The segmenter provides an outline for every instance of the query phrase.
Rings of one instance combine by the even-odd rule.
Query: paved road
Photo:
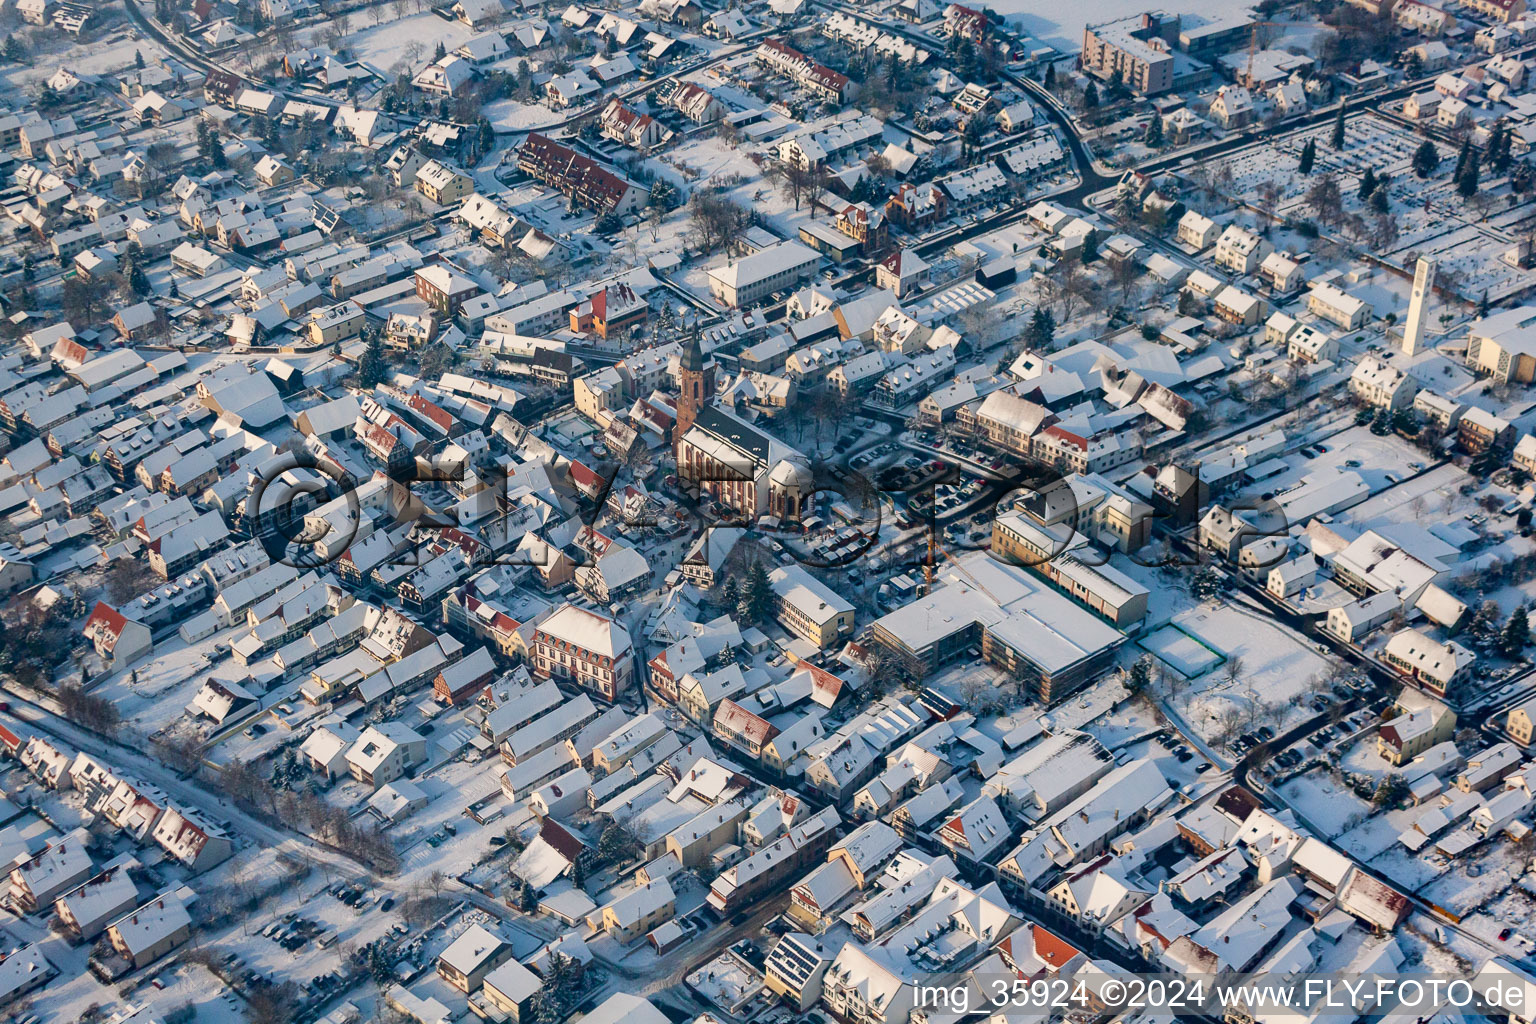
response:
[[[0,721],[23,737],[39,733],[57,741],[72,751],[83,751],[102,758],[105,762],[163,790],[172,799],[212,821],[230,821],[236,834],[349,879],[374,881],[372,871],[346,855],[316,843],[312,837],[290,829],[275,827],[245,812],[203,784],[184,778],[136,746],[90,732],[64,718],[56,702],[22,687],[13,677],[0,675],[0,683],[11,706],[9,712],[0,712]]]

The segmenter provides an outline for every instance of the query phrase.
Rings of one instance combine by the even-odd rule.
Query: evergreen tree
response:
[[[26,58],[26,51],[20,42],[12,35],[8,34],[5,39],[0,51],[6,61],[13,63],[24,63]]]
[[[147,277],[140,263],[137,259],[128,260],[128,265],[124,273],[125,278],[131,291],[138,296],[143,296],[149,293],[150,287]]]
[[[1150,148],[1157,149],[1162,147],[1164,139],[1161,117],[1154,114],[1149,121],[1143,139],[1144,143]]]
[[[136,49],[134,59],[136,68],[141,69],[145,68],[145,61],[140,51]]]
[[[1499,119],[1494,125],[1489,134],[1486,152],[1491,170],[1497,173],[1503,173],[1508,162],[1500,156],[1505,147],[1506,130],[1503,120]]]
[[[1470,200],[1478,194],[1480,181],[1480,157],[1474,152],[1469,155],[1466,164],[1456,182],[1456,192],[1464,199]]]
[[[1052,344],[1056,327],[1054,316],[1049,310],[1043,307],[1038,307],[1032,315],[1027,334],[1029,346],[1038,351],[1048,351]]]
[[[1464,140],[1458,154],[1457,162],[1451,176],[1451,179],[1454,183],[1459,181],[1471,157],[1472,153],[1470,142]]]
[[[774,602],[774,595],[767,571],[761,562],[753,562],[747,572],[745,583],[742,589],[740,611],[743,617],[750,622],[756,624],[766,621],[772,614]]]
[[[381,339],[375,332],[369,339],[363,356],[359,363],[358,374],[359,382],[364,388],[371,389],[384,380],[388,371],[385,363]]]
[[[1412,164],[1415,175],[1421,179],[1426,179],[1432,175],[1440,161],[1438,150],[1432,142],[1426,141],[1420,145],[1413,158]]]
[[[1341,151],[1345,145],[1345,133],[1346,104],[1341,102],[1336,120],[1334,124],[1331,141],[1332,148],[1337,151]]]
[[[477,145],[482,155],[494,148],[495,138],[493,126],[487,118],[479,118],[477,133]]]
[[[1378,183],[1374,168],[1368,167],[1360,179],[1356,197],[1362,201],[1366,201],[1377,188]]]
[[[1483,318],[1487,317],[1489,312],[1489,302],[1487,289],[1483,288],[1478,305],[1478,317]]]
[[[578,889],[584,889],[588,879],[588,869],[586,865],[587,858],[579,853],[572,864],[571,877],[573,885]]]
[[[225,169],[228,165],[227,157],[221,139],[216,135],[211,135],[209,153],[212,165],[216,169]]]
[[[1383,776],[1372,796],[1372,802],[1376,808],[1395,808],[1408,793],[1408,786],[1400,774],[1393,772]]]
[[[1316,149],[1315,140],[1307,139],[1302,148],[1298,165],[1298,172],[1303,175],[1308,175],[1312,172],[1316,156]]]
[[[1083,235],[1082,247],[1080,255],[1081,261],[1086,264],[1098,259],[1097,244],[1097,233],[1095,229],[1090,229]]]
[[[1384,216],[1390,213],[1390,200],[1385,187],[1379,187],[1370,195],[1369,204],[1374,213]]]
[[[1518,606],[1511,615],[1500,636],[1500,650],[1509,658],[1519,657],[1531,641],[1530,628],[1527,610],[1523,604]]]
[[[739,606],[741,601],[740,589],[735,574],[727,574],[720,586],[720,603],[727,608],[735,608]]]
[[[1056,82],[1056,76],[1054,63],[1047,63],[1045,69],[1042,79],[1042,85],[1048,90],[1054,90]]]
[[[441,62],[446,56],[446,48],[443,41],[439,40],[436,45],[436,48],[434,54],[434,60]]]
[[[1515,161],[1511,177],[1511,188],[1518,194],[1528,193],[1536,183],[1536,174],[1529,163],[1524,160]]]
[[[1126,99],[1131,95],[1131,91],[1125,80],[1122,70],[1117,67],[1110,81],[1108,88],[1108,94],[1111,102],[1117,102]]]
[[[676,186],[666,179],[659,177],[652,183],[648,205],[665,211],[669,210],[677,205],[678,193]]]
[[[1100,98],[1096,83],[1090,81],[1083,91],[1082,96],[1083,107],[1087,110],[1094,110],[1098,108],[1100,104]]]
[[[1189,590],[1190,595],[1198,601],[1203,602],[1211,600],[1221,593],[1222,576],[1210,566],[1202,566],[1190,577]]]
[[[1125,674],[1123,685],[1127,691],[1133,694],[1140,693],[1146,689],[1151,677],[1151,668],[1148,656],[1144,656],[1136,661]]]

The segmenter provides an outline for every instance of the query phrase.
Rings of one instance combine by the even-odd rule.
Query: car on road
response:
[[[1498,941],[1507,941],[1513,933],[1512,927],[1505,927],[1498,933]]]

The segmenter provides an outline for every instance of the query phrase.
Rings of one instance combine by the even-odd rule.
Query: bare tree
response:
[[[727,248],[738,239],[750,223],[750,214],[742,207],[723,196],[702,191],[695,191],[689,203],[690,226],[694,244],[704,252],[708,253]]]
[[[1241,656],[1234,655],[1228,658],[1223,667],[1224,677],[1229,684],[1235,685],[1242,679],[1246,664]]]
[[[818,165],[810,170],[805,192],[807,200],[810,205],[811,218],[815,221],[818,206],[822,203],[827,192],[829,181],[829,177],[826,169]]]
[[[1279,184],[1272,179],[1265,178],[1256,185],[1256,193],[1259,198],[1261,209],[1268,218],[1272,219],[1276,216],[1281,190]]]
[[[1078,309],[1080,303],[1086,300],[1090,280],[1080,261],[1073,259],[1064,259],[1058,262],[1051,275],[1055,285],[1055,297],[1060,313],[1060,321],[1063,326],[1069,323]]]
[[[1242,712],[1235,707],[1228,707],[1222,713],[1218,721],[1217,737],[1220,743],[1227,743],[1239,733],[1242,719]]]
[[[770,173],[778,180],[780,191],[793,202],[796,210],[800,209],[802,201],[812,189],[815,172],[813,168],[805,168],[793,163],[780,163],[775,165]]]
[[[1140,271],[1133,259],[1119,259],[1112,264],[1112,277],[1120,296],[1120,305],[1124,307],[1130,307],[1134,304],[1132,298],[1138,295]]]
[[[1331,173],[1324,173],[1306,192],[1306,202],[1320,220],[1327,226],[1333,226],[1340,221],[1343,211],[1342,194],[1336,179]]]

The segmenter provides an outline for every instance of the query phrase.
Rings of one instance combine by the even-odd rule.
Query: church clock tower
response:
[[[713,395],[715,390],[714,369],[713,363],[706,366],[696,328],[690,332],[681,357],[679,374],[680,386],[674,435],[674,446],[681,470],[681,447],[683,438],[696,420],[699,410]]]

